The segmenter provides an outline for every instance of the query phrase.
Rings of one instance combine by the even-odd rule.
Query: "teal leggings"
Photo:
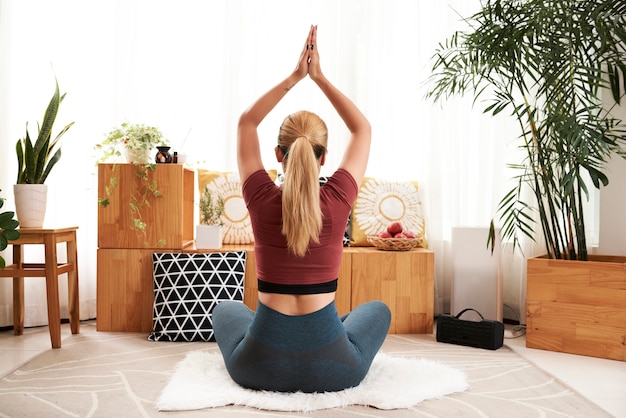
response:
[[[389,309],[383,302],[373,301],[360,305],[348,314],[339,318],[334,301],[318,311],[306,315],[296,316],[285,315],[259,303],[256,313],[240,302],[222,302],[216,306],[212,314],[215,337],[224,359],[227,370],[234,381],[245,388],[284,392],[333,392],[356,386],[364,379],[376,354],[382,345],[389,329],[391,314]]]

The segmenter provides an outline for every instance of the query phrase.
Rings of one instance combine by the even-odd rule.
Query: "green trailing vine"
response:
[[[130,197],[129,208],[131,216],[131,223],[130,228],[135,231],[138,237],[144,240],[144,245],[148,248],[147,235],[146,229],[148,225],[144,220],[143,213],[144,209],[151,207],[150,199],[162,197],[162,194],[155,179],[150,180],[149,174],[155,171],[156,167],[156,163],[133,163],[136,169],[136,177],[140,179],[141,185]],[[105,186],[105,196],[98,199],[99,205],[105,208],[110,204],[110,198],[116,188],[119,184],[119,180],[116,175],[112,175],[109,180],[109,184]],[[164,247],[166,244],[166,240],[160,238],[157,242],[157,247]],[[115,173],[118,164],[112,164],[112,172]]]

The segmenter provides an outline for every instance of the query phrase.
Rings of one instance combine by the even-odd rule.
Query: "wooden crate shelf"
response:
[[[130,164],[100,164],[99,169],[99,196],[103,197],[112,177],[117,178],[117,185],[112,189],[109,206],[98,206],[97,301],[97,330],[105,331],[151,332],[152,328],[153,300],[152,252],[204,252],[208,250],[196,250],[193,245],[194,221],[195,172],[174,164],[159,164],[151,175],[164,196],[152,199],[149,209],[144,209],[143,218],[148,224],[146,237],[138,236],[130,227],[129,195],[141,185],[136,173],[138,168]],[[389,333],[432,333],[434,310],[434,255],[431,251],[420,249],[408,251],[383,251],[370,247],[348,247],[343,250],[336,301],[339,314],[345,314],[357,305],[370,300],[381,300],[390,307],[393,315]],[[258,303],[255,259],[253,245],[224,245],[219,251],[247,250],[247,258],[244,295],[244,303],[254,310]],[[165,240],[166,245],[157,245],[158,240]]]
[[[194,217],[194,186],[195,172],[177,164],[157,164],[154,171],[148,170],[147,183],[155,181],[161,197],[148,196],[149,207],[144,207],[141,212],[143,220],[147,225],[145,236],[133,229],[133,223],[130,206],[134,197],[145,187],[144,183],[138,176],[139,166],[132,164],[100,164],[98,168],[98,194],[101,199],[107,195],[105,189],[109,188],[108,205],[98,204],[98,248],[149,248],[182,249],[184,240],[193,240]]]
[[[388,305],[392,313],[392,321],[389,332],[393,334],[432,333],[434,312],[434,253],[426,250],[395,252],[380,251],[369,247],[345,248],[340,269],[336,303],[339,314],[345,314],[359,304],[372,300],[381,300]],[[152,253],[172,250],[136,249],[98,249],[98,296],[97,327],[99,331],[123,331],[150,332],[152,325],[152,306],[153,294],[152,271]],[[182,252],[234,251],[243,249],[247,251],[247,258],[244,293],[244,303],[255,311],[258,302],[255,259],[253,246],[225,245],[219,250],[196,250],[192,247],[185,248]]]

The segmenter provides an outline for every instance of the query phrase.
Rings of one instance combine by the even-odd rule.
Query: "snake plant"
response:
[[[58,111],[59,107],[66,94],[60,95],[58,83],[55,79],[56,88],[53,96],[50,101],[45,113],[42,124],[38,126],[38,133],[34,145],[29,134],[28,123],[26,123],[26,133],[25,137],[19,140],[16,145],[16,151],[18,163],[18,169],[17,184],[44,184],[51,170],[61,158],[61,138],[74,123],[72,122],[65,126],[53,139],[52,134],[53,127]]]

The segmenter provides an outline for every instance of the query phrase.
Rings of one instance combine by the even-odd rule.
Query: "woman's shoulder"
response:
[[[346,201],[347,204],[351,205],[356,198],[358,190],[358,186],[354,178],[349,171],[339,168],[332,174],[324,184],[322,189],[326,191],[321,194],[333,194],[340,197],[341,199]]]
[[[338,182],[347,187],[352,186],[358,188],[356,181],[350,172],[342,168],[338,168],[332,175],[328,180],[332,179],[337,182]]]
[[[267,182],[274,183],[270,176],[268,172],[264,169],[260,169],[251,173],[247,178],[242,181],[242,187],[245,188],[248,183],[260,183]]]
[[[255,196],[260,196],[267,193],[271,190],[278,189],[278,186],[274,182],[267,171],[263,169],[254,172],[245,179],[242,184],[242,192],[245,199],[248,200]]]

